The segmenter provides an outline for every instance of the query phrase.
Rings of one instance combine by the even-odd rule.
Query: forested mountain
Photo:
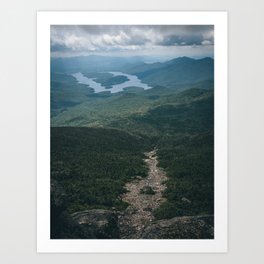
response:
[[[190,84],[214,79],[214,60],[211,58],[205,58],[196,60],[186,57],[181,57],[162,63],[146,64],[138,65],[132,68],[127,70],[127,72],[132,73],[138,76],[142,80],[149,84],[154,85],[173,86]]]
[[[128,205],[122,199],[122,195],[126,192],[125,185],[139,177],[146,177],[148,170],[144,161],[145,153],[154,149],[157,153],[158,165],[167,174],[166,189],[163,195],[165,202],[154,211],[155,221],[183,216],[202,216],[210,222],[214,213],[214,98],[213,59],[207,58],[197,60],[185,57],[175,59],[162,63],[147,64],[136,58],[128,64],[124,59],[115,58],[110,62],[101,57],[101,64],[90,65],[86,62],[90,60],[99,61],[96,57],[85,58],[65,59],[57,59],[52,62],[51,87],[51,188],[52,231],[51,236],[55,238],[120,238],[118,222]],[[91,87],[77,82],[69,73],[80,70],[85,74],[108,84],[106,74],[100,74],[100,70],[112,70],[111,65],[117,70],[136,75],[144,82],[152,84],[152,89],[145,90],[137,87],[131,87],[119,93],[102,92],[96,94]],[[94,226],[78,225],[76,221],[80,223],[86,219],[98,219],[100,223],[106,219],[111,219],[111,228],[107,228],[102,232]],[[202,235],[196,234],[195,238],[212,238],[212,232],[208,230]],[[154,194],[154,190],[148,189],[148,195]],[[119,83],[121,78],[116,78],[113,83]]]

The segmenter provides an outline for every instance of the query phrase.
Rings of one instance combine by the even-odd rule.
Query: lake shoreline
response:
[[[108,88],[104,86],[100,83],[96,82],[96,78],[90,78],[86,77],[83,73],[79,72],[73,74],[72,75],[76,80],[78,83],[87,85],[94,90],[94,93],[107,92],[107,91],[111,93],[116,93],[124,91],[125,88],[130,87],[137,87],[142,88],[146,90],[154,88],[142,82],[137,76],[123,73],[121,72],[108,72],[113,75],[113,77],[119,76],[123,76],[127,78],[128,80],[122,83],[112,85],[112,88]]]

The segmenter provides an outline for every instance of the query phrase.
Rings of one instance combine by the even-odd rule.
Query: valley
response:
[[[214,113],[213,60],[208,58],[201,59],[179,58],[161,63],[145,63],[139,60],[130,60],[126,58],[113,58],[108,63],[106,58],[90,58],[91,62],[87,64],[88,58],[73,58],[57,59],[56,63],[52,61],[51,88],[51,183],[52,223],[51,238],[126,238],[130,239],[166,237],[175,239],[188,237],[199,238],[213,238],[214,190]],[[170,235],[161,228],[165,225],[172,231]],[[189,222],[197,227],[191,230]],[[182,233],[185,228],[189,233]]]

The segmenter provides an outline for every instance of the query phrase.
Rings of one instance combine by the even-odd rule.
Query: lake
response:
[[[105,92],[106,91],[110,91],[111,93],[115,93],[123,91],[124,88],[131,87],[139,87],[144,89],[145,90],[153,88],[142,82],[137,76],[123,73],[121,72],[108,72],[114,76],[124,76],[128,78],[128,80],[120,84],[118,84],[112,85],[112,88],[106,88],[99,83],[98,83],[94,80],[97,78],[89,78],[85,76],[80,72],[72,74],[72,75],[77,81],[77,82],[82,84],[89,85],[89,87],[93,88],[95,93]]]

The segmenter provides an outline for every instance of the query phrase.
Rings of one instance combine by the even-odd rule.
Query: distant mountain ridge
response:
[[[78,72],[87,73],[94,73],[114,71],[118,71],[135,75],[144,82],[152,86],[160,85],[161,86],[178,88],[178,87],[205,81],[214,81],[214,59],[207,57],[200,59],[195,59],[187,57],[179,57],[164,62],[144,63],[144,57],[119,57],[97,56],[93,55],[91,56],[84,56],[68,58],[51,58],[51,73],[74,73]]]
[[[127,70],[127,73],[134,74],[143,81],[151,85],[156,85],[169,86],[182,85],[214,80],[214,60],[208,57],[200,59],[194,59],[187,57],[180,57],[168,61],[163,63],[144,64],[138,65],[135,67]]]
[[[89,72],[112,71],[117,71],[125,67],[130,67],[139,63],[143,63],[143,59],[139,57],[119,57],[101,56],[91,55],[89,56],[67,57],[51,58],[51,72],[67,73],[84,72]]]

